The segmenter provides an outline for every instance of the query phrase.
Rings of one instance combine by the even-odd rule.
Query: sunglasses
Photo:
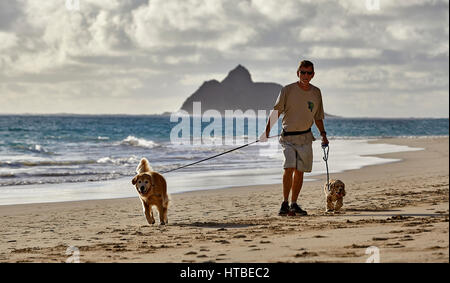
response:
[[[300,71],[300,74],[305,75],[306,74],[311,75],[315,72],[309,71]]]

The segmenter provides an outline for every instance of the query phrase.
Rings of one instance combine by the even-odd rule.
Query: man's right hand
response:
[[[265,130],[261,135],[258,140],[260,141],[258,142],[267,142],[268,140],[268,136]]]
[[[267,142],[269,137],[270,132],[273,125],[274,124],[278,121],[278,119],[281,114],[276,110],[272,110],[269,116],[265,130],[260,136],[258,141],[261,142]]]

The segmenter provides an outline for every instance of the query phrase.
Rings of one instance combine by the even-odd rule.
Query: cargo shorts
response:
[[[283,150],[284,158],[283,169],[291,168],[295,168],[299,171],[304,172],[311,172],[313,163],[313,156],[312,143],[315,139],[312,133],[310,132],[308,133],[299,135],[291,136],[280,136],[279,141]]]

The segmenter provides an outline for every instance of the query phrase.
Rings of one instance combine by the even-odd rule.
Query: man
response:
[[[313,158],[312,143],[315,139],[311,132],[311,126],[315,123],[322,137],[322,145],[328,145],[326,134],[323,121],[324,117],[324,111],[320,89],[309,83],[314,76],[314,66],[312,62],[304,60],[300,64],[297,73],[299,81],[288,85],[282,88],[268,122],[265,131],[260,137],[261,142],[267,141],[272,125],[277,122],[280,115],[284,114],[282,121],[282,134],[279,140],[282,147],[285,160],[283,166],[284,170],[283,179],[283,195],[284,199],[278,215],[307,215],[307,212],[300,207],[297,203],[298,197],[302,187],[304,172],[311,172],[312,168]],[[290,207],[288,202],[291,190],[292,192]]]

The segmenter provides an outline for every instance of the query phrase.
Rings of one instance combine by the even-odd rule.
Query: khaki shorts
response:
[[[315,139],[312,133],[310,132],[305,134],[292,136],[280,137],[279,141],[283,149],[284,158],[283,169],[291,168],[295,168],[299,171],[304,172],[312,172],[313,156],[312,143]]]

